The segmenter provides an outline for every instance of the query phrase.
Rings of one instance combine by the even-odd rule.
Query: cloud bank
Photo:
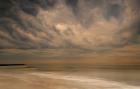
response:
[[[117,47],[132,44],[136,44],[140,42],[140,11],[139,0],[22,0],[24,1],[18,0],[1,0],[0,3],[0,49],[11,48],[26,49],[55,48],[82,48],[103,49]]]

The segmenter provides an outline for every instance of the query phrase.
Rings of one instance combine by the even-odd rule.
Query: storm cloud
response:
[[[17,49],[15,48],[23,49],[27,49],[31,48],[35,49],[42,48],[90,48],[95,49],[110,48],[122,46],[132,44],[138,44],[140,41],[140,10],[139,6],[140,0],[22,0],[24,1],[18,0],[1,0],[0,3],[0,48],[4,49],[9,48]]]

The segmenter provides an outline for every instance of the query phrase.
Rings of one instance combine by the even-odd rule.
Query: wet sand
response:
[[[130,74],[132,75],[126,75],[127,73],[124,75],[128,76],[128,80],[124,81],[118,81],[114,79],[111,80],[111,79],[99,76],[101,75],[101,73],[102,72],[92,71],[75,71],[71,72],[63,71],[40,71],[29,69],[22,69],[14,70],[8,69],[4,69],[0,71],[0,89],[140,89],[140,87],[137,83],[136,85],[132,83],[127,83],[127,81],[131,81],[138,82],[139,80],[139,72],[137,73],[133,73],[136,75]],[[115,77],[114,74],[118,75],[116,71],[116,73],[107,72],[111,75],[108,76],[112,76]],[[109,75],[106,73],[102,74],[102,75]],[[129,78],[129,77],[135,77],[130,79]],[[120,75],[122,76],[123,75],[119,73],[119,75]],[[119,78],[118,76],[117,80]],[[136,81],[134,80],[137,79]],[[136,77],[138,78],[135,78]]]

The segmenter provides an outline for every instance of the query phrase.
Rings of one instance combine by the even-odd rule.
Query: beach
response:
[[[13,68],[15,69],[9,68],[11,69],[6,68],[2,68],[0,72],[0,89],[140,89],[140,80],[139,73],[140,75],[140,70],[123,70],[105,69],[95,69],[86,71],[84,70],[74,70],[68,71],[64,70],[58,71],[49,71],[45,70],[41,71],[37,69],[21,68]]]

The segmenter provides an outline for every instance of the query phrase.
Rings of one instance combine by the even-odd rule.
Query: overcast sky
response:
[[[115,60],[116,56],[123,60],[128,59],[130,63],[134,61],[129,59],[135,59],[135,65],[140,59],[139,55],[140,53],[139,48],[140,50],[140,4],[140,0],[22,0],[24,1],[18,0],[1,0],[0,3],[0,50],[1,48],[0,55],[0,63],[12,63],[28,61],[32,58],[32,62],[37,60],[33,59],[38,57],[38,61],[42,61],[46,58],[46,60],[49,56],[45,50],[45,57],[43,56],[40,57],[40,49],[50,50],[48,49],[55,49],[54,54],[52,51],[52,57],[56,58],[58,57],[54,57],[55,54],[59,55],[58,59],[61,58],[68,58],[70,61],[69,56],[61,55],[61,54],[67,53],[67,55],[73,56],[67,49],[77,49],[81,51],[76,52],[78,56],[81,52],[91,57],[91,54],[94,54],[94,58],[96,55],[96,59],[101,59],[104,61],[105,59],[98,57],[97,53],[104,55],[110,59]],[[30,55],[27,53],[32,53],[31,49],[35,51],[39,51],[38,55]],[[15,54],[14,53],[19,51],[20,55]],[[87,50],[92,50],[92,52],[87,52]],[[125,50],[125,54],[121,50]],[[114,55],[111,58],[110,55]],[[90,61],[88,60],[85,58],[86,61]],[[63,49],[63,51],[59,51]],[[115,50],[119,49],[119,51]],[[39,60],[42,58],[43,60]]]

